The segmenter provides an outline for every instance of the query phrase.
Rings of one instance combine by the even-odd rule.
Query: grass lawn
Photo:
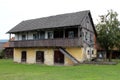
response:
[[[116,65],[87,65],[71,66],[48,66],[36,64],[23,64],[13,63],[13,61],[11,60],[0,60],[0,80],[120,80],[120,64]]]

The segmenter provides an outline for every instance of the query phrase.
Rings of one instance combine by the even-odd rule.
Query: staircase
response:
[[[70,59],[76,64],[80,63],[79,62],[78,60],[66,51],[65,49],[60,47],[59,50],[60,52],[64,54],[64,55]]]

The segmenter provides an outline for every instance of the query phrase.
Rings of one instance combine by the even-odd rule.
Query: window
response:
[[[87,42],[88,38],[87,40],[88,33],[86,31],[85,35],[85,39]]]
[[[92,34],[90,34],[90,42],[92,42]]]
[[[63,31],[61,30],[58,30],[54,31],[54,38],[63,38]]]
[[[40,39],[45,39],[45,33],[46,32],[42,31],[40,33]]]
[[[65,38],[73,38],[78,37],[78,27],[74,27],[76,28],[69,28],[65,29]]]
[[[92,50],[92,56],[94,54],[94,50]]]
[[[26,40],[26,35],[22,35],[22,40]]]
[[[88,55],[90,55],[90,51],[88,49]]]
[[[68,38],[74,38],[74,31],[69,31],[68,34]]]
[[[34,34],[33,35],[33,39],[35,40],[39,39],[39,35],[40,34],[36,33]]]
[[[87,41],[90,42],[90,33],[88,31],[87,37]]]
[[[50,31],[48,33],[48,39],[53,39],[53,33],[54,32]]]

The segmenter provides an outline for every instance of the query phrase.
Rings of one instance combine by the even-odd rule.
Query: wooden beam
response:
[[[9,35],[9,42],[11,39],[11,32]]]
[[[65,29],[63,29],[63,38],[65,38]]]
[[[78,39],[80,36],[80,27],[78,25]]]

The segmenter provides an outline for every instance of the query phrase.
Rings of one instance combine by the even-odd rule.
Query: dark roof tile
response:
[[[53,16],[47,17],[42,18],[34,19],[23,21],[17,25],[9,31],[7,32],[10,33],[18,32],[25,31],[34,30],[48,28],[63,27],[67,26],[80,25],[82,21],[82,19],[90,12],[88,9],[87,11],[83,11],[74,13],[70,13]]]

